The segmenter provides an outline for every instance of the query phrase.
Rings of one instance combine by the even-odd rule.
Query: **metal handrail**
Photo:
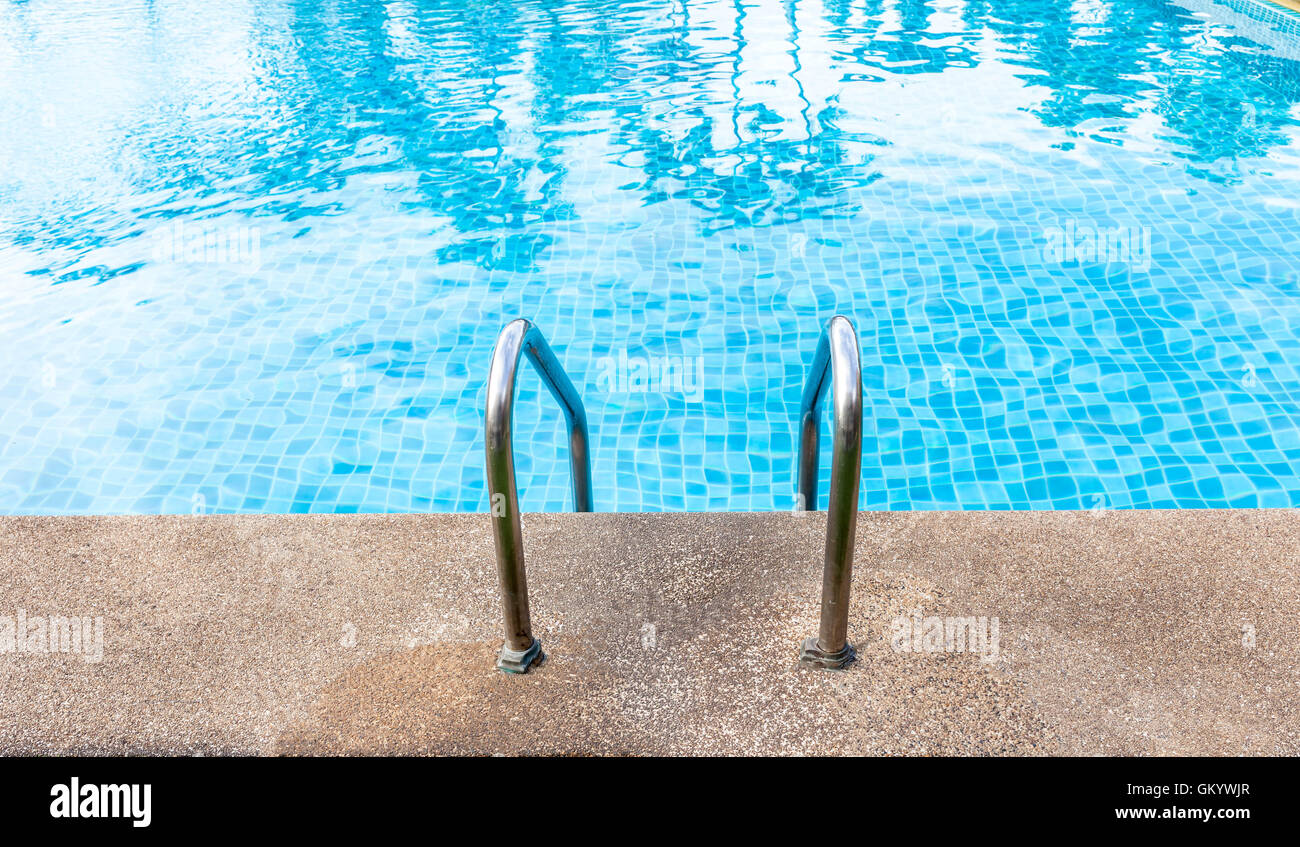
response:
[[[801,401],[801,424],[797,484],[797,511],[815,511],[817,507],[820,401],[830,386],[833,394],[834,413],[833,446],[819,635],[803,641],[800,660],[824,668],[842,668],[856,657],[847,639],[848,617],[862,450],[862,379],[858,339],[852,322],[839,314],[829,320],[821,336]]]
[[[532,636],[512,442],[512,423],[515,380],[520,358],[525,352],[565,414],[569,432],[571,478],[575,512],[592,512],[592,496],[588,431],[585,411],[575,388],[539,330],[528,320],[518,319],[508,323],[499,336],[493,352],[488,379],[485,419],[487,486],[505,626],[505,641],[498,657],[497,669],[522,674],[543,657],[540,641]]]

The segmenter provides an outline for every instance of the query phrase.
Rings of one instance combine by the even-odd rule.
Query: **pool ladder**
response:
[[[590,442],[585,411],[575,388],[539,330],[529,320],[515,319],[502,330],[493,352],[488,379],[485,421],[487,485],[506,636],[496,664],[499,670],[522,674],[544,657],[539,640],[532,633],[512,443],[513,398],[519,361],[526,354],[565,413],[569,434],[571,482],[575,512],[592,512]],[[859,344],[852,322],[838,315],[828,321],[820,337],[801,401],[796,510],[816,511],[819,453],[819,423],[821,403],[829,389],[833,399],[832,465],[819,633],[801,643],[800,660],[816,667],[838,669],[854,660],[854,650],[846,639],[861,463],[862,385]]]

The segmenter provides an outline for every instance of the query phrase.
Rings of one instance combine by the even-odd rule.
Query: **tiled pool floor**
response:
[[[517,315],[538,323],[584,395],[591,424],[598,510],[787,510],[793,503],[794,432],[800,389],[822,323],[836,312],[852,317],[862,337],[866,407],[862,507],[872,509],[1300,506],[1300,155],[1300,38],[1264,21],[1248,37],[1225,6],[1186,7],[1161,0],[974,2],[698,2],[338,3],[325,13],[285,2],[224,2],[76,11],[45,1],[0,8],[0,513],[483,511],[482,396],[494,334]],[[519,480],[526,510],[565,509],[568,483],[560,416],[532,373],[523,374],[516,406]],[[654,362],[701,374],[699,383],[644,387],[636,367]]]

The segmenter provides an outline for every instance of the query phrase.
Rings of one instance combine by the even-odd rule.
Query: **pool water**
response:
[[[822,325],[839,312],[857,323],[863,355],[866,420],[861,505],[869,510],[1300,506],[1300,19],[1251,0],[883,0],[394,2],[237,0],[76,4],[40,0],[0,5],[0,505],[4,513],[485,511],[482,416],[486,370],[496,333],[517,315],[535,320],[580,389],[590,418],[598,510],[766,510],[792,507],[797,402]],[[517,471],[526,510],[570,508],[563,420],[535,374],[522,370],[516,402]]]

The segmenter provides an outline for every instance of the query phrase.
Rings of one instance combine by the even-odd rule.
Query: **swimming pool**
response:
[[[823,322],[837,312],[854,319],[862,342],[866,417],[861,505],[866,509],[1300,506],[1300,39],[1294,18],[1249,0],[1004,0],[405,2],[222,1],[92,4],[36,2],[0,5],[0,508],[4,513],[485,511],[482,415],[486,367],[497,331],[516,315],[536,321],[578,386],[590,417],[597,510],[790,509],[799,394]],[[569,506],[563,419],[531,370],[522,372],[516,406],[517,467],[524,509],[559,510]],[[668,366],[681,378],[645,379]]]

